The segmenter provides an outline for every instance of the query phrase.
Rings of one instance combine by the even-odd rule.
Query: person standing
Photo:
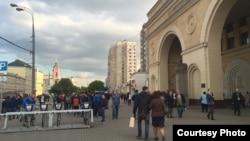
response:
[[[139,117],[137,122],[138,128],[138,133],[137,138],[140,139],[142,138],[142,126],[141,124],[142,120],[145,120],[145,136],[144,140],[148,140],[149,132],[149,114],[150,112],[149,105],[151,101],[151,97],[149,93],[148,88],[149,87],[145,86],[142,88],[142,92],[136,96],[134,105],[133,110],[133,115],[135,116],[137,111],[138,116],[140,112],[143,111],[145,112],[145,119],[139,119]]]
[[[167,117],[170,118],[174,118],[173,115],[174,101],[173,96],[173,92],[174,91],[170,90],[169,91],[166,95],[166,104],[168,108],[168,112]]]
[[[100,114],[102,118],[101,122],[105,122],[105,110],[108,104],[108,102],[105,95],[103,94],[101,97],[100,110]]]
[[[164,130],[165,122],[165,116],[166,112],[165,108],[164,101],[161,97],[162,94],[163,96],[163,93],[159,91],[154,91],[152,95],[152,99],[150,104],[149,107],[151,110],[152,123],[154,135],[154,140],[158,140],[158,131],[159,131],[162,138],[162,141],[165,141],[165,128]]]
[[[248,108],[249,108],[249,104],[250,100],[249,92],[246,92],[245,99],[245,107]]]
[[[95,93],[93,97],[93,109],[94,113],[93,111],[95,117],[97,117],[97,114],[99,117],[100,112],[99,114],[100,110],[100,106],[101,96],[97,93]]]
[[[128,94],[128,104],[130,107],[132,99],[132,95],[129,91]]]
[[[80,96],[79,98],[78,94],[75,93],[72,99],[72,105],[74,110],[75,110],[79,109],[80,103]],[[79,112],[75,113],[77,112],[74,112],[74,116],[78,115],[79,117],[80,113]]]
[[[31,110],[33,111],[35,107],[36,101],[36,95],[35,94],[31,94],[31,96],[28,96],[24,97],[21,105],[21,111],[26,111],[26,108],[27,104],[31,104],[32,105],[32,109]],[[25,126],[25,120],[23,116],[22,117],[20,120],[22,121],[23,126]]]
[[[177,111],[179,118],[183,118],[182,117],[185,106],[186,101],[184,95],[180,93],[180,91],[178,88],[176,91],[176,105]]]
[[[211,89],[209,89],[208,92],[207,96],[207,100],[209,111],[208,112],[207,117],[209,120],[211,116],[211,120],[215,120],[214,117],[214,99],[213,94]]]
[[[119,110],[120,102],[121,97],[120,96],[117,92],[116,90],[113,91],[112,100],[112,119],[118,119],[118,114]]]
[[[200,100],[202,107],[202,112],[204,112],[204,110],[207,114],[208,110],[207,99],[207,95],[205,91],[204,91],[200,98]]]
[[[234,111],[234,115],[238,114],[236,115],[240,116],[240,112],[241,106],[243,99],[243,95],[242,97],[241,91],[240,93],[238,88],[236,88],[234,93],[232,94],[232,98]]]

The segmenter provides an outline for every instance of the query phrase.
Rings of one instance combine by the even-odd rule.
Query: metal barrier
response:
[[[2,129],[6,129],[7,127],[8,117],[12,115],[21,115],[32,114],[36,115],[43,114],[48,114],[49,116],[48,120],[47,124],[48,122],[48,127],[52,127],[53,125],[53,115],[56,113],[67,113],[82,112],[91,112],[90,120],[93,124],[93,109],[77,109],[75,110],[57,110],[43,111],[39,111],[23,112],[9,112],[2,114],[0,114],[0,116],[5,116],[5,120],[4,125]]]

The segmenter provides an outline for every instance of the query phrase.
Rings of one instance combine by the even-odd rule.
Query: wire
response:
[[[32,53],[32,51],[17,45],[14,43],[2,37],[0,37],[0,38],[9,43],[19,48],[29,52]]]

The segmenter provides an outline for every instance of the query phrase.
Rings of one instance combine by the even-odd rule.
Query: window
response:
[[[247,25],[247,17],[244,17],[240,18],[240,26],[244,26]]]
[[[229,32],[233,31],[233,25],[232,24],[228,24],[226,27],[226,31]]]
[[[249,41],[248,32],[243,32],[245,33],[241,33],[241,45],[245,45],[249,44]]]
[[[232,37],[228,38],[227,42],[228,44],[227,45],[227,49],[231,49],[234,48],[234,39],[235,38]]]

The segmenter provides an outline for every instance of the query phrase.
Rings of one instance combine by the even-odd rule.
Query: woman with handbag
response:
[[[162,141],[165,141],[165,128],[164,130],[165,122],[165,117],[166,111],[165,109],[164,100],[161,99],[161,96],[164,94],[160,91],[154,91],[152,97],[154,99],[152,99],[150,104],[149,107],[151,110],[152,123],[154,135],[154,140],[158,140],[158,129],[162,137]]]

